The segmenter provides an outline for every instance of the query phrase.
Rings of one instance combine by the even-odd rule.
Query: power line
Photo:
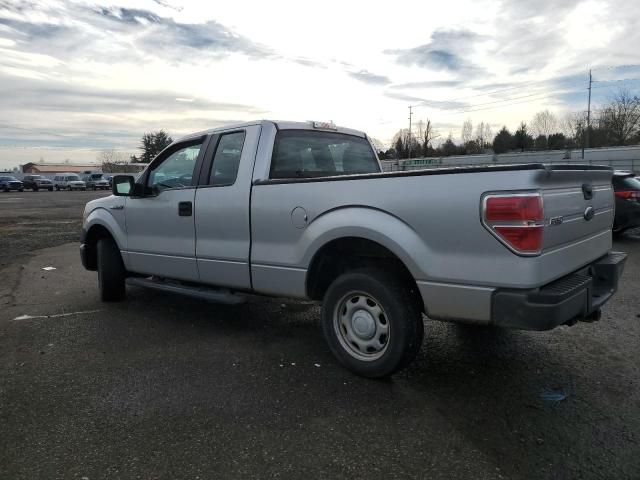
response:
[[[532,82],[524,82],[512,87],[471,95],[469,96],[459,97],[443,101],[444,102],[451,102],[458,101],[470,98],[475,98],[485,96],[489,96],[494,94],[523,88],[529,86],[549,84],[549,83],[553,82],[553,78],[540,81]],[[425,103],[429,102],[427,100],[423,100],[412,106],[413,107],[423,107],[430,106]],[[557,83],[562,83],[571,80],[575,83],[575,80],[571,79],[565,79],[565,81],[561,80]]]

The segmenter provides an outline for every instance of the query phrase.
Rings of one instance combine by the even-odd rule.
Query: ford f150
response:
[[[176,141],[161,153],[136,180],[129,176],[114,176],[112,196],[88,202],[84,211],[81,256],[85,269],[96,270],[103,301],[123,300],[126,283],[228,303],[242,302],[242,292],[321,300],[323,330],[330,349],[343,365],[362,376],[377,377],[392,374],[412,361],[423,342],[423,312],[430,318],[532,330],[548,330],[560,325],[597,319],[602,305],[614,294],[627,255],[611,251],[614,202],[610,168],[596,166],[527,164],[383,173],[373,147],[365,133],[324,123],[257,121],[194,134]]]

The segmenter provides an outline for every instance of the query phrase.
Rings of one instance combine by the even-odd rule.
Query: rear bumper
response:
[[[537,289],[523,290],[498,289],[493,293],[491,323],[497,326],[527,330],[548,330],[564,324],[571,324],[579,320],[585,320],[597,314],[601,306],[605,304],[617,290],[618,281],[623,271],[627,255],[620,252],[612,252],[580,270]]]

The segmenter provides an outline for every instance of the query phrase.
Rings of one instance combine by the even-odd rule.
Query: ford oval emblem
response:
[[[584,217],[586,221],[590,221],[594,217],[595,213],[594,207],[590,206],[586,208],[584,212]]]

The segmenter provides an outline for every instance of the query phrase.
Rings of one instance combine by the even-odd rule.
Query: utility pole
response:
[[[587,125],[586,130],[583,136],[582,154],[582,158],[584,161],[585,147],[589,149],[590,121],[590,115],[591,107],[590,109],[591,101],[592,79],[592,72],[590,68],[589,75],[588,100],[587,121]]]
[[[409,106],[409,127],[408,140],[409,144],[408,149],[408,156],[409,160],[411,158],[412,138],[412,106]]]

